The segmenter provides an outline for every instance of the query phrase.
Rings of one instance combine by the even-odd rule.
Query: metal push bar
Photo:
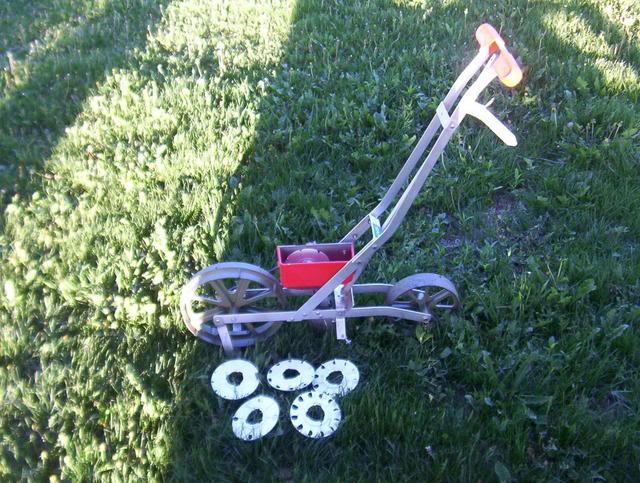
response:
[[[466,115],[476,117],[488,127],[507,145],[516,146],[515,135],[484,106],[476,101],[479,95],[496,77],[509,87],[517,85],[523,76],[520,68],[493,27],[484,23],[475,31],[480,47],[479,51],[453,84],[401,170],[379,203],[350,230],[334,248],[326,243],[327,253],[354,242],[371,229],[373,237],[320,286],[301,290],[284,286],[269,273],[255,266],[243,263],[219,263],[200,271],[184,288],[181,300],[181,311],[186,324],[195,335],[215,344],[222,345],[226,352],[232,352],[235,348],[252,344],[273,334],[281,322],[296,322],[306,320],[328,320],[335,323],[337,338],[347,341],[345,319],[352,317],[390,317],[428,323],[433,319],[437,308],[454,309],[460,302],[455,286],[447,278],[434,274],[416,274],[395,284],[356,284],[357,280],[372,257],[398,229],[438,159]],[[271,298],[285,307],[287,296],[310,296],[297,310],[264,309],[256,306],[258,300]],[[382,293],[386,295],[386,305],[355,307],[354,296],[363,293]],[[402,189],[438,131],[441,131],[431,149],[403,192]],[[213,285],[213,295],[205,296],[195,293],[204,285]],[[193,301],[216,307],[199,312],[193,309]],[[476,79],[471,83],[453,111],[450,111],[476,73]],[[379,219],[398,198],[382,225]],[[228,289],[222,280],[235,280]],[[429,286],[437,289],[434,295],[427,294]]]

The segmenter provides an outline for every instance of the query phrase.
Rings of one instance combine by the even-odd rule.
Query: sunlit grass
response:
[[[589,66],[596,67],[603,80],[603,88],[608,88],[620,92],[634,92],[637,97],[637,87],[639,83],[637,68],[633,65],[633,60],[638,60],[637,45],[638,35],[630,32],[628,36],[621,36],[619,42],[611,43],[608,39],[611,32],[599,29],[590,23],[591,18],[586,15],[581,15],[578,10],[552,10],[544,15],[544,27],[558,39],[571,46],[584,56]],[[624,30],[640,22],[640,12],[636,10],[626,11],[622,16],[621,24],[614,23],[614,29]],[[610,5],[603,9],[609,17],[614,16],[614,10]],[[624,55],[635,42],[635,51],[626,56]]]

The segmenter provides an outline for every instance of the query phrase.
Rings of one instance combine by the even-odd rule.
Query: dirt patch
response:
[[[493,204],[484,212],[477,213],[473,216],[478,220],[474,223],[476,226],[472,230],[471,240],[479,241],[491,237],[496,237],[501,241],[507,240],[514,241],[520,236],[513,233],[509,228],[519,214],[525,209],[523,204],[511,193],[503,192],[495,195],[493,199]],[[469,238],[456,232],[455,223],[451,223],[446,225],[446,232],[440,240],[440,244],[447,250],[457,249],[463,245],[464,240]]]
[[[517,212],[523,208],[515,196],[510,193],[499,193],[494,198],[494,204],[486,211],[486,224],[494,229],[496,235],[500,238],[513,239],[514,235],[509,233],[508,226],[511,221],[517,216]]]
[[[446,248],[446,249],[450,249],[459,248],[462,244],[462,238],[454,236],[448,235],[446,235],[440,240],[440,244]]]
[[[488,211],[488,215],[491,217],[501,217],[501,215],[512,214],[516,210],[518,203],[516,198],[510,193],[499,193],[494,198],[494,203],[492,207]]]

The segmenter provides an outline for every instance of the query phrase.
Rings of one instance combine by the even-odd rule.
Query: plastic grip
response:
[[[521,81],[523,76],[521,68],[511,54],[505,49],[503,49],[494,63],[494,68],[496,71],[501,82],[508,87],[514,87]]]
[[[476,31],[476,38],[481,47],[488,47],[491,53],[495,53],[499,49],[501,50],[505,48],[505,44],[503,40],[494,27],[487,23],[486,23],[479,26]]]
[[[476,32],[476,38],[481,47],[487,47],[491,53],[496,53],[499,49],[500,53],[494,64],[494,67],[501,82],[509,87],[514,87],[522,80],[522,70],[506,47],[504,41],[494,27],[487,23],[479,26]]]

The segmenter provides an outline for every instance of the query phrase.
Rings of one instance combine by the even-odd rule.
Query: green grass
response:
[[[0,187],[5,208],[0,227],[0,475],[4,479],[178,479],[235,481],[436,480],[577,480],[637,481],[640,477],[640,327],[640,173],[640,10],[634,1],[447,1],[243,1],[58,0],[51,2],[6,1],[0,4]],[[394,281],[418,271],[442,272],[459,284],[464,310],[430,333],[407,334],[406,328],[381,319],[350,321],[351,348],[301,326],[285,326],[275,337],[244,353],[262,369],[289,355],[319,363],[336,355],[350,358],[361,368],[361,386],[340,402],[345,418],[335,437],[317,442],[301,438],[284,417],[272,435],[248,445],[232,436],[230,418],[238,404],[218,400],[207,385],[211,372],[223,359],[221,351],[190,336],[176,308],[181,287],[195,271],[219,260],[239,260],[272,268],[276,243],[337,240],[373,206],[391,181],[454,78],[475,52],[473,30],[487,20],[502,32],[525,67],[524,84],[511,92],[495,85],[493,110],[512,125],[521,143],[514,149],[503,146],[482,126],[470,119],[456,135],[399,232],[368,268],[363,281]],[[278,395],[284,414],[291,397]]]

